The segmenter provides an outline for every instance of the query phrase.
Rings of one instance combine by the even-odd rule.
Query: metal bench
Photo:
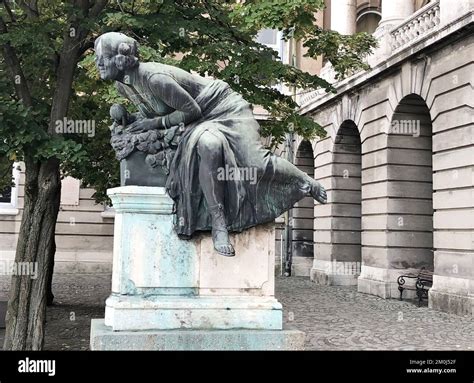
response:
[[[422,306],[421,305],[423,298],[428,298],[428,290],[432,287],[433,279],[433,271],[427,270],[423,267],[418,273],[411,273],[399,276],[397,280],[398,285],[398,289],[400,292],[400,300],[403,300],[403,290],[415,290],[418,298],[418,306]],[[406,278],[411,279],[416,279],[415,286],[405,286],[406,281],[405,280]]]

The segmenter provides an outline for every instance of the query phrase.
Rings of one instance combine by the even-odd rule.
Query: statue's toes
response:
[[[235,256],[235,251],[232,245],[230,243],[227,247],[227,249],[230,257],[231,256]]]
[[[221,255],[230,257],[235,256],[235,252],[233,246],[229,244],[230,245],[219,245],[215,247],[216,251]]]
[[[327,202],[327,195],[326,190],[322,187],[321,187],[317,197],[318,202],[322,203],[323,204]]]
[[[321,204],[325,204],[327,201],[327,197],[325,196],[320,196],[322,197],[318,198],[318,200]]]
[[[328,199],[328,197],[325,191],[321,196],[322,203],[326,203]]]

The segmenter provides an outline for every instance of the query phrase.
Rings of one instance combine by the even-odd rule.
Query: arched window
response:
[[[374,33],[381,19],[381,12],[375,7],[369,7],[362,9],[358,14],[356,21],[356,31],[357,33],[361,32],[365,32],[370,34]]]

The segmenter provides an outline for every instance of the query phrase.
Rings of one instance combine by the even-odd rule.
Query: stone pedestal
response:
[[[231,258],[221,256],[214,251],[210,234],[202,234],[188,241],[179,239],[173,229],[173,202],[166,194],[164,188],[151,187],[127,186],[108,190],[116,212],[115,223],[112,293],[106,302],[105,321],[93,320],[91,331],[91,350],[166,349],[194,350],[211,349],[256,349],[302,349],[305,335],[297,331],[282,330],[282,306],[274,297],[274,225],[264,225],[230,236],[237,255]]]

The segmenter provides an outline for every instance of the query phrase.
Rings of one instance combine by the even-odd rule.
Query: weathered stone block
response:
[[[437,275],[455,278],[471,279],[473,275],[473,270],[472,270],[474,259],[474,254],[470,252],[444,251],[438,250],[434,252],[434,267]]]
[[[332,193],[332,198],[331,202],[336,203],[352,203],[360,205],[361,199],[361,191],[359,190],[335,190],[333,194]]]
[[[458,230],[454,230],[450,231],[434,231],[434,244],[433,246],[437,249],[441,249],[468,250],[472,250],[473,246],[473,235],[471,230],[462,231]]]
[[[474,144],[473,126],[472,124],[467,126],[463,126],[459,128],[436,134],[433,138],[433,152],[438,152],[442,150],[454,149],[457,147],[465,146],[467,144]]]
[[[278,331],[266,330],[185,330],[159,330],[137,331],[113,331],[99,319],[92,319],[91,324],[91,350],[125,350],[186,351],[247,351],[270,350],[303,350],[305,337],[303,332],[295,330],[282,330]]]
[[[426,231],[432,230],[433,226],[433,220],[432,216],[426,215],[427,216],[417,215],[402,214],[398,215],[393,215],[363,216],[362,225],[363,230],[385,230]]]
[[[474,228],[474,209],[472,208],[470,209],[466,208],[461,210],[439,211],[434,212],[434,227],[437,229],[459,229],[461,230]]]
[[[433,248],[433,234],[429,233],[421,232],[388,232],[382,231],[378,232],[376,231],[366,232],[362,231],[362,245],[373,246],[403,247],[418,248]]]
[[[292,271],[291,269],[292,276],[294,276],[309,277],[313,262],[313,258],[311,257],[293,257],[292,260]]]
[[[455,190],[437,191],[433,195],[433,208],[438,210],[439,212],[443,211],[440,209],[471,208],[474,203],[474,189],[463,189],[459,190]]]
[[[459,126],[468,124],[473,122],[472,119],[472,108],[468,105],[461,105],[453,110],[446,110],[445,113],[439,115],[437,119],[433,123],[433,133],[441,132],[442,131],[451,129]],[[433,137],[433,143],[438,139],[436,134]]]
[[[459,148],[439,153],[435,153],[433,156],[433,171],[437,171],[454,168],[461,167],[469,166],[474,164],[474,146],[471,146],[463,148]]]
[[[472,167],[467,167],[455,169],[448,169],[436,172],[433,176],[433,187],[435,191],[442,190],[447,190],[456,188],[467,187],[472,187],[473,184],[472,179],[474,172],[474,167],[470,166]]]

